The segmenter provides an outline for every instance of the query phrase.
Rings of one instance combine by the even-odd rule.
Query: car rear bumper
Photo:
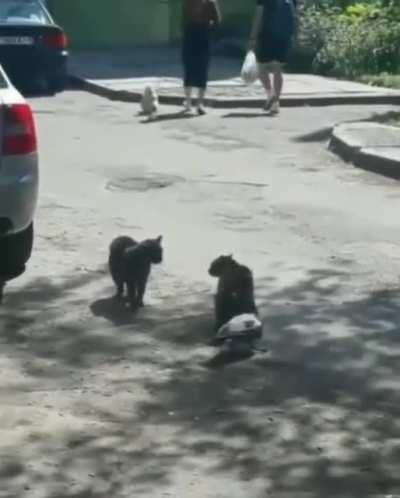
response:
[[[7,233],[16,233],[21,231],[28,227],[32,222],[36,208],[38,193],[39,178],[38,165],[38,155],[36,153],[23,156],[7,157],[3,158],[0,164],[0,215],[1,225],[7,226],[7,220],[11,221],[11,229]]]
[[[19,54],[17,57],[14,51],[7,52],[4,48],[0,52],[0,62],[8,75],[13,80],[18,80],[30,81],[39,78],[61,77],[66,75],[67,71],[67,63],[69,55],[67,51],[52,51],[44,50],[25,55]]]

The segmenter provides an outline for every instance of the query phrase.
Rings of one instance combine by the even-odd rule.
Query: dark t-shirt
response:
[[[277,0],[257,0],[257,5],[264,7],[262,23],[260,34],[261,38],[265,38],[267,36],[271,34],[271,30],[270,21],[271,21],[270,14],[277,6]],[[293,4],[296,10],[298,0],[290,0]]]
[[[275,0],[257,0],[257,5],[262,6],[264,6],[265,9],[268,9],[273,8],[273,7]],[[297,0],[292,0],[293,3],[296,8],[297,6]]]

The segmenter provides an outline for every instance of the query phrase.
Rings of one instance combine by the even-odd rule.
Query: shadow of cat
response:
[[[160,122],[167,121],[190,119],[197,117],[193,114],[188,114],[183,110],[174,113],[158,114],[152,119],[150,121],[149,119],[145,119],[140,121],[141,124],[147,124]]]
[[[110,321],[113,325],[118,326],[128,325],[128,324],[132,323],[132,319],[134,312],[129,306],[127,299],[114,297],[97,300],[90,305],[90,309],[94,316],[98,317],[102,317]]]
[[[274,117],[276,116],[267,112],[231,112],[222,116],[223,119],[238,118],[244,118],[248,119],[259,118],[269,118]]]
[[[246,351],[220,351],[214,356],[210,359],[205,361],[202,365],[207,368],[211,369],[215,369],[222,368],[230,364],[239,362],[244,361],[253,357],[255,353],[251,349]]]

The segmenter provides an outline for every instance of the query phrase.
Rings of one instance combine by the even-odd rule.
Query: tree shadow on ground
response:
[[[113,296],[109,298],[100,299],[94,302],[89,306],[94,316],[106,318],[108,320],[115,326],[129,325],[132,321],[133,314],[128,304],[128,300],[124,298],[125,299],[120,299]]]
[[[195,114],[189,114],[184,112],[186,111],[182,110],[177,112],[171,113],[158,114],[154,117],[149,119],[150,118],[143,119],[140,124],[155,124],[159,122],[170,121],[190,119],[197,117]]]
[[[327,127],[317,130],[299,136],[293,137],[295,142],[307,143],[322,142],[327,141],[331,138],[333,127]]]
[[[400,112],[398,111],[386,111],[388,112],[379,113],[375,112],[369,117],[363,120],[364,121],[370,121],[383,124],[387,124],[396,123],[397,127],[400,122]]]
[[[270,352],[215,371],[203,367],[203,363],[215,353],[205,345],[211,334],[211,297],[205,293],[196,293],[185,287],[134,317],[129,325],[110,317],[106,319],[74,313],[91,305],[78,300],[83,288],[93,284],[92,276],[85,275],[57,286],[48,281],[33,282],[18,299],[12,295],[0,319],[15,320],[14,332],[27,335],[27,345],[16,344],[2,328],[1,340],[4,354],[11,355],[22,367],[28,357],[32,368],[24,371],[37,389],[67,389],[68,395],[54,410],[68,413],[75,423],[55,422],[48,431],[36,425],[18,440],[18,448],[8,445],[6,456],[0,449],[1,468],[20,469],[4,475],[3,482],[10,497],[25,497],[24,485],[33,490],[41,487],[45,498],[145,496],[167,490],[178,482],[205,481],[212,487],[220,480],[234,481],[238,486],[252,484],[253,496],[257,498],[268,493],[306,493],[310,497],[347,495],[352,497],[399,492],[398,468],[400,463],[399,425],[400,397],[398,389],[400,345],[400,289],[384,289],[357,296],[346,291],[352,276],[347,270],[315,269],[292,285],[279,289],[271,279],[257,281],[260,305]],[[55,322],[52,312],[72,307],[70,318]],[[28,465],[34,455],[45,457],[42,466]],[[38,374],[31,364],[51,359]],[[25,308],[21,318],[33,320],[17,323],[22,301]]]
[[[304,143],[328,142],[330,140],[333,129],[335,125],[341,122],[347,124],[365,122],[372,122],[390,125],[396,123],[398,127],[400,120],[400,112],[393,110],[383,112],[373,112],[370,114],[367,112],[361,114],[350,119],[341,118],[338,122],[334,123],[330,126],[326,126],[317,130],[293,137],[293,142]]]
[[[260,112],[231,112],[226,114],[221,117],[225,119],[238,118],[245,118],[249,119],[258,118],[268,118],[277,117],[273,115],[266,112],[258,111]]]

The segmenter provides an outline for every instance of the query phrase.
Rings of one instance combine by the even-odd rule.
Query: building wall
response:
[[[222,31],[229,35],[240,35],[244,34],[249,35],[251,20],[252,20],[256,3],[256,0],[220,0],[220,4],[223,18],[223,22],[221,27]]]
[[[72,46],[76,48],[101,48],[106,47],[110,48],[137,45],[144,45],[170,42],[170,21],[168,0],[52,0],[50,6],[55,19],[64,27],[70,38]]]
[[[66,30],[74,48],[107,48],[157,44],[178,41],[181,35],[181,22],[182,0],[49,0],[49,6],[55,18]],[[222,34],[229,36],[247,34],[250,28],[250,21],[256,0],[219,0],[223,15]]]
[[[256,0],[219,0],[219,4],[221,9],[223,20],[221,27],[222,33],[227,36],[246,35],[250,32],[250,26],[256,4]],[[170,0],[170,33],[171,41],[175,41],[179,39],[181,35],[181,18],[182,4],[183,0]]]

